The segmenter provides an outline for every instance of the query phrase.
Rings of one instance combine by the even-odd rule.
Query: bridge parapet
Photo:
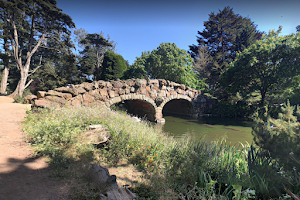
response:
[[[82,105],[86,106],[97,105],[109,107],[115,103],[133,100],[139,100],[148,103],[153,110],[154,108],[155,118],[156,121],[162,121],[162,111],[165,105],[171,100],[182,99],[190,102],[193,106],[192,114],[198,114],[204,111],[204,107],[198,104],[203,103],[201,99],[209,99],[205,95],[201,95],[201,91],[164,79],[155,79],[151,80],[141,79],[130,79],[126,80],[106,81],[101,80],[90,83],[86,82],[78,85],[71,85],[68,87],[62,87],[47,91],[38,91],[37,98],[34,102],[33,106],[38,107],[48,107],[52,105],[59,107],[66,105],[77,107]]]

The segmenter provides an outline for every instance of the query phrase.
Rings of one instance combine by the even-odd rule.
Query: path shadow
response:
[[[52,168],[48,167],[40,169],[31,169],[32,163],[41,157],[31,157],[23,160],[21,159],[9,158],[6,163],[13,169],[12,171],[0,173],[0,200],[46,200],[67,199],[68,197],[67,192],[68,194],[69,188],[67,182],[64,180],[55,180],[54,178],[50,177]]]

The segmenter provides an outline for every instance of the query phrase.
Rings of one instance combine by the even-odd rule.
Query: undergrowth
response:
[[[126,113],[109,110],[97,107],[83,107],[75,109],[66,107],[61,109],[38,110],[34,112],[30,112],[25,120],[23,128],[28,140],[37,154],[48,157],[56,177],[84,177],[84,171],[88,170],[90,163],[102,164],[103,162],[116,165],[121,161],[126,161],[133,164],[140,170],[144,172],[144,177],[150,181],[137,183],[129,188],[139,195],[138,199],[242,199],[279,197],[281,193],[272,196],[270,185],[275,184],[265,183],[266,177],[254,170],[249,170],[249,152],[256,156],[260,155],[258,150],[248,145],[230,145],[223,140],[217,142],[193,141],[188,138],[176,140],[147,122],[134,122]],[[108,127],[111,135],[111,139],[108,145],[101,149],[97,149],[92,144],[88,144],[85,139],[80,133],[92,124],[102,124]],[[94,198],[95,190],[90,189],[76,191],[73,195],[74,199]],[[264,164],[258,160],[254,164],[257,169],[262,168]]]

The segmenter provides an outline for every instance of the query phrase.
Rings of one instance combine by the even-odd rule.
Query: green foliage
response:
[[[147,71],[145,70],[145,66],[147,62],[148,57],[149,59],[150,52],[142,52],[142,53],[141,57],[137,57],[136,59],[132,65],[128,67],[127,71],[125,71],[124,76],[123,78],[126,79],[134,78],[138,78],[142,79],[143,78],[147,75]]]
[[[123,57],[111,51],[106,51],[104,55],[103,66],[101,77],[102,80],[109,80],[118,79],[122,77],[127,68],[127,66]]]
[[[131,74],[129,77],[142,77],[146,75],[153,79],[165,79],[179,83],[184,84],[190,87],[198,89],[203,89],[206,85],[203,80],[199,80],[198,76],[193,69],[193,61],[189,54],[186,53],[186,51],[177,47],[176,44],[166,43],[161,43],[157,49],[155,49],[151,52],[143,52],[141,57],[138,57],[136,61],[133,64],[128,73]]]
[[[57,7],[57,1],[23,1],[17,0],[15,1],[0,1],[1,13],[1,20],[7,40],[11,46],[9,48],[13,49],[13,56],[18,69],[19,77],[18,84],[14,93],[12,94],[15,96],[22,96],[24,90],[32,81],[30,79],[27,83],[27,78],[33,74],[42,65],[41,60],[38,66],[34,64],[30,65],[37,53],[37,51],[43,47],[48,48],[46,40],[49,38],[64,40],[65,46],[68,41],[67,37],[71,34],[69,28],[74,28],[75,24],[69,16],[61,12],[62,10]],[[57,38],[58,34],[61,38]]]
[[[23,129],[36,152],[39,154],[48,156],[57,176],[65,177],[73,170],[75,162],[89,162],[100,163],[99,157],[113,164],[117,164],[120,160],[127,160],[143,171],[150,181],[146,183],[140,183],[131,189],[138,193],[139,198],[168,199],[184,198],[205,199],[243,199],[252,198],[254,191],[256,199],[266,199],[282,196],[283,192],[283,184],[296,193],[300,189],[296,187],[300,182],[300,174],[293,169],[289,171],[289,166],[282,165],[275,157],[268,157],[265,150],[247,145],[229,145],[226,141],[214,142],[209,142],[201,140],[197,142],[187,139],[177,140],[168,136],[146,122],[134,123],[129,116],[122,112],[111,111],[100,108],[83,107],[76,109],[68,108],[44,110],[40,110],[36,113],[30,113],[25,121]],[[108,127],[112,136],[109,144],[102,149],[97,149],[86,143],[79,133],[91,124],[102,124]],[[93,197],[94,191],[87,190],[73,194],[80,199],[86,196]],[[291,148],[286,146],[279,148],[283,140],[275,145],[274,150],[286,152],[285,148]],[[295,156],[294,163],[290,162],[293,168],[297,160],[297,151],[293,149],[293,153],[284,156]],[[259,122],[253,130],[261,130]],[[296,139],[291,146],[300,142]]]
[[[265,105],[266,95],[277,89],[279,89],[291,82],[290,79],[298,73],[300,69],[300,66],[297,60],[299,59],[300,55],[300,41],[299,43],[300,34],[293,34],[285,36],[278,36],[282,28],[281,26],[276,33],[274,30],[270,31],[268,35],[264,35],[262,39],[243,51],[242,53],[238,53],[235,61],[231,63],[229,68],[222,76],[220,83],[227,91],[233,94],[239,92],[244,97],[254,92],[259,91],[261,96],[260,106]]]
[[[207,78],[206,80],[209,84],[211,88],[215,88],[218,83],[219,77],[228,67],[230,62],[234,60],[236,53],[242,51],[261,38],[262,33],[256,30],[256,26],[249,18],[245,18],[233,12],[232,8],[226,7],[215,14],[213,11],[209,16],[209,20],[204,22],[204,29],[202,32],[198,31],[197,40],[198,44],[189,46],[190,50],[189,52],[195,60],[195,68],[200,74],[200,78]]]
[[[104,61],[105,53],[107,50],[113,51],[114,47],[115,46],[114,41],[109,41],[109,37],[108,35],[108,39],[105,39],[102,32],[100,34],[96,33],[92,34],[88,34],[84,29],[79,29],[75,31],[75,34],[77,38],[76,40],[79,42],[79,46],[83,48],[83,49],[80,53],[79,61],[80,65],[80,70],[83,76],[92,76],[92,80],[100,80],[103,75],[103,70],[102,65]]]
[[[272,194],[276,194],[276,196],[280,196],[284,188],[289,188],[292,192],[297,193],[299,192],[299,171],[300,167],[299,158],[299,133],[300,127],[296,116],[294,115],[296,106],[291,106],[288,101],[281,109],[282,113],[279,112],[278,119],[271,118],[268,114],[267,110],[261,113],[255,122],[256,124],[253,128],[254,142],[260,147],[259,151],[252,148],[248,157],[249,169],[252,177],[253,185],[260,183],[257,189],[262,194],[266,196],[272,196]]]
[[[274,119],[269,117],[263,117],[264,121],[259,119],[257,122],[257,126],[253,128],[253,133],[255,141],[257,145],[268,153],[269,153],[272,158],[279,161],[283,167],[283,171],[291,171],[296,170],[298,173],[300,169],[300,164],[297,159],[300,155],[300,148],[299,144],[300,140],[299,136],[300,126],[297,121],[297,117],[293,115],[295,110],[295,106],[291,106],[288,101],[281,109],[282,113],[279,112],[278,119]],[[271,124],[276,128],[271,128],[270,126],[266,126],[265,122]],[[267,115],[267,113],[264,114]]]
[[[256,107],[255,106],[250,104],[247,102],[243,101],[239,101],[235,103],[233,103],[229,101],[218,101],[217,105],[213,108],[207,111],[206,113],[213,114],[218,115],[216,116],[231,117],[241,117],[250,116],[256,111]]]

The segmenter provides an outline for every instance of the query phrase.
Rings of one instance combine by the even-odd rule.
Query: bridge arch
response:
[[[108,107],[112,106],[114,104],[121,102],[126,102],[128,106],[128,112],[138,116],[141,117],[147,116],[146,117],[147,119],[151,121],[155,121],[156,120],[155,116],[157,107],[153,99],[150,98],[144,95],[138,94],[132,94],[128,95],[121,95],[118,97],[111,98],[106,105]]]
[[[194,104],[191,98],[185,95],[178,94],[176,95],[172,95],[168,97],[162,102],[161,103],[157,108],[156,111],[156,120],[158,121],[162,121],[160,122],[164,123],[163,114],[163,110],[165,105],[171,101],[174,100],[185,100],[189,102],[192,107],[191,108],[191,112],[193,108],[194,108]],[[189,113],[191,114],[193,113]]]

